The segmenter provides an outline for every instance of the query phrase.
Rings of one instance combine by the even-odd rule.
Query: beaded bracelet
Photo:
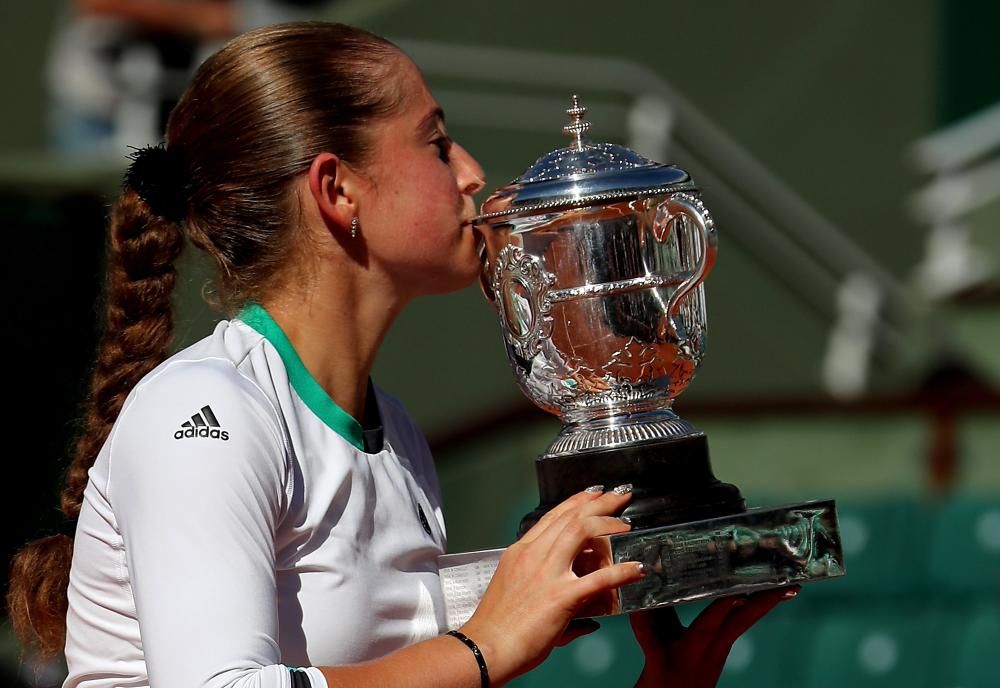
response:
[[[447,634],[456,638],[465,644],[472,652],[477,662],[480,672],[481,684],[481,688],[490,688],[490,679],[486,662],[480,649],[475,642],[459,631],[451,630]]]

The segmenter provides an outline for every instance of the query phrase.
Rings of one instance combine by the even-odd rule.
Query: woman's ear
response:
[[[332,153],[324,152],[317,155],[311,163],[308,173],[308,185],[310,194],[320,215],[329,227],[345,232],[350,232],[352,220],[357,214],[356,200],[353,195],[355,176],[344,162]]]

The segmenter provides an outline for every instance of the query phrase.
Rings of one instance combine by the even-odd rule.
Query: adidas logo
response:
[[[221,429],[220,423],[208,404],[207,405],[201,408],[200,412],[193,415],[190,420],[183,422],[180,429],[174,433],[174,438],[178,439],[199,437],[220,439],[228,442],[229,436],[228,431]]]

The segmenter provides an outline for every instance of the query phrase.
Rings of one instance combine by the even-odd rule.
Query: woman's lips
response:
[[[476,248],[477,253],[482,257],[485,256],[485,248],[486,244],[484,235],[479,230],[476,225],[475,225],[470,222],[469,225],[472,229],[474,235]]]

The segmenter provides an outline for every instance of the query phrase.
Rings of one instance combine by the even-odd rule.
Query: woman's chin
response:
[[[481,269],[478,255],[475,260],[466,267],[462,271],[456,275],[455,287],[448,291],[457,291],[468,287],[472,284],[478,281]]]
[[[473,261],[463,256],[463,260],[454,262],[448,270],[440,270],[431,277],[430,283],[425,283],[425,288],[419,291],[428,294],[446,294],[462,290],[478,280],[480,272],[480,264],[477,255]]]

